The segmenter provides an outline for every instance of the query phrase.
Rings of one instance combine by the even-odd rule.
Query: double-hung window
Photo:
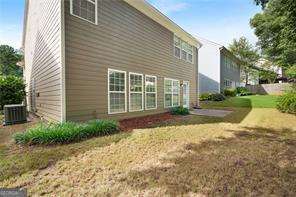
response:
[[[70,0],[70,12],[71,14],[87,21],[92,23],[97,24],[97,1],[99,0]]]
[[[109,114],[120,113],[126,112],[126,72],[124,71],[120,71],[116,70],[108,69],[108,112]]]
[[[193,63],[193,47],[190,45],[188,45],[187,51],[188,55],[188,59],[187,57],[188,62]]]
[[[164,107],[166,108],[178,106],[180,105],[180,83],[178,80],[170,79],[165,78],[164,83]]]
[[[174,36],[174,53],[175,57],[179,58],[180,60],[181,56],[181,39],[176,36]]]
[[[145,109],[149,110],[152,109],[156,109],[157,107],[157,77],[155,76],[146,75],[145,78]]]
[[[182,60],[187,61],[187,43],[182,41],[182,49],[181,58]]]
[[[129,73],[129,111],[142,111],[143,109],[143,75],[141,74],[133,73]]]

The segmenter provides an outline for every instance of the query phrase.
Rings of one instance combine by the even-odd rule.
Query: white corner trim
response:
[[[60,48],[61,56],[61,87],[61,122],[67,121],[66,120],[66,84],[65,80],[66,76],[65,71],[65,49],[65,14],[64,5],[64,1],[61,1],[61,5],[60,3],[61,9],[61,36],[61,44]]]

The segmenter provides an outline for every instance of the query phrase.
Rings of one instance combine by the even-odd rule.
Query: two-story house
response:
[[[232,88],[239,87],[240,85],[241,64],[239,60],[224,46],[214,42],[208,40],[203,38],[197,37],[202,44],[203,45],[198,54],[199,55],[198,59],[199,63],[199,93],[214,92],[222,92],[226,88]]]
[[[172,107],[178,106],[191,107],[197,103],[198,69],[197,64],[198,51],[201,43],[144,0],[44,0],[40,1],[28,0],[26,2],[23,41],[25,56],[25,78],[27,85],[28,99],[28,107],[30,111],[48,120],[57,121],[83,121],[92,119],[109,118],[120,119],[165,112]]]

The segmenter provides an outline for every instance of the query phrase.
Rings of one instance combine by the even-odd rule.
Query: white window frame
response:
[[[180,106],[180,80],[173,79],[169,78],[164,78],[164,108],[166,109],[174,107],[176,107]],[[171,106],[166,106],[165,103],[166,105],[165,100],[165,95],[169,93],[166,93],[165,88],[165,81],[167,80],[171,80],[172,84],[171,82],[171,91],[172,89],[171,93],[172,97],[172,102]],[[174,80],[176,83],[176,80],[179,84],[178,91],[179,89],[178,96],[178,106],[174,106],[173,103],[173,94],[174,96],[173,88],[173,84]]]
[[[181,55],[181,60],[186,61],[184,62],[188,62],[188,53],[187,44],[188,46],[187,42],[186,42],[182,40],[181,43],[181,53],[180,57]],[[186,59],[184,60],[183,58],[182,60],[183,50],[186,54]],[[184,42],[184,46],[183,48],[183,44]]]
[[[143,80],[144,82],[144,75],[139,73],[131,72],[129,72],[129,112],[133,112],[142,111],[144,110],[144,89],[143,91],[144,86],[143,85],[144,85]],[[131,75],[135,75],[142,76],[142,91],[141,93],[139,92],[134,92],[130,90],[131,85],[130,81],[131,83],[130,77]],[[142,108],[139,110],[131,110],[131,95],[132,93],[135,94],[142,94]]]
[[[157,77],[152,75],[145,75],[145,110],[153,110],[157,109]],[[155,80],[155,92],[147,92],[146,89],[146,79],[147,77],[154,78]],[[147,93],[150,94],[156,93],[155,94],[155,100],[156,98],[155,103],[155,108],[147,108]]]
[[[181,59],[182,49],[182,42],[181,38],[177,37],[179,36],[174,35],[174,41],[173,39],[174,47],[174,55],[177,59]],[[175,47],[179,49],[180,49],[180,55],[178,58],[175,54]],[[175,38],[179,39],[180,43],[180,46],[176,46],[175,43]]]
[[[108,114],[117,114],[126,113],[127,111],[127,92],[126,75],[126,71],[124,71],[113,69],[108,68],[108,89],[107,87],[108,93]],[[110,93],[124,93],[125,95],[125,111],[121,112],[111,112],[110,109]],[[110,72],[115,72],[124,73],[124,84],[125,86],[124,91],[110,91],[110,77],[109,79]]]
[[[99,24],[98,23],[98,0],[94,0],[95,2],[90,1],[92,0],[85,0],[87,1],[94,4],[95,6],[95,23],[84,18],[81,18],[83,17],[77,15],[73,13],[73,0],[70,0],[70,14],[81,19],[95,25]]]
[[[190,81],[183,81],[183,85],[184,83],[188,83],[188,92],[189,90],[188,95],[188,106],[187,106],[189,110],[190,106]],[[184,104],[184,89],[182,89],[183,93],[182,98],[183,96],[183,106]]]
[[[194,50],[193,46],[187,43],[188,47],[187,45],[188,48],[187,53],[187,59],[186,57],[187,61],[188,62],[193,64],[194,60],[193,53],[194,55]],[[189,61],[188,55],[189,57],[189,53],[192,57],[192,59],[193,60]],[[191,49],[192,50],[189,49],[190,47]]]

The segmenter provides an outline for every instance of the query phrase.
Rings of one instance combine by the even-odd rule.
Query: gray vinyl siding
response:
[[[66,120],[81,121],[97,118],[109,118],[120,119],[164,112],[168,110],[164,108],[164,78],[171,78],[181,80],[185,80],[190,82],[190,103],[194,103],[197,99],[196,90],[196,75],[197,63],[194,59],[194,64],[187,63],[174,57],[173,48],[173,40],[174,34],[142,13],[121,0],[115,1],[98,1],[98,25],[95,25],[71,15],[70,16],[69,1],[65,2],[65,47],[66,83]],[[108,115],[108,68],[125,71],[127,72],[126,87],[128,89],[128,72],[134,72],[146,75],[152,75],[157,76],[157,110],[146,110],[139,112],[130,112],[112,115]],[[127,102],[128,100],[128,91],[127,90]],[[182,97],[182,91],[179,96]]]
[[[230,56],[228,56],[222,52],[221,52],[220,56],[221,74],[221,83],[220,81],[221,90],[225,89],[226,88],[224,84],[224,79],[227,79],[235,82],[237,87],[237,82],[239,85],[240,81],[240,67],[235,69],[231,68],[227,68],[227,66],[225,64],[225,57],[227,56],[230,60],[235,62],[234,58],[233,58]]]
[[[46,120],[51,121],[61,121],[61,94],[62,90],[61,85],[61,74],[62,70],[61,57],[61,0],[52,0],[36,1],[30,0],[28,3],[27,20],[25,42],[25,77],[27,85],[28,97],[27,99],[30,111],[35,113]],[[33,93],[34,80],[35,82],[35,101],[36,105],[33,106],[34,95]],[[34,110],[34,106],[36,107],[36,111]]]

